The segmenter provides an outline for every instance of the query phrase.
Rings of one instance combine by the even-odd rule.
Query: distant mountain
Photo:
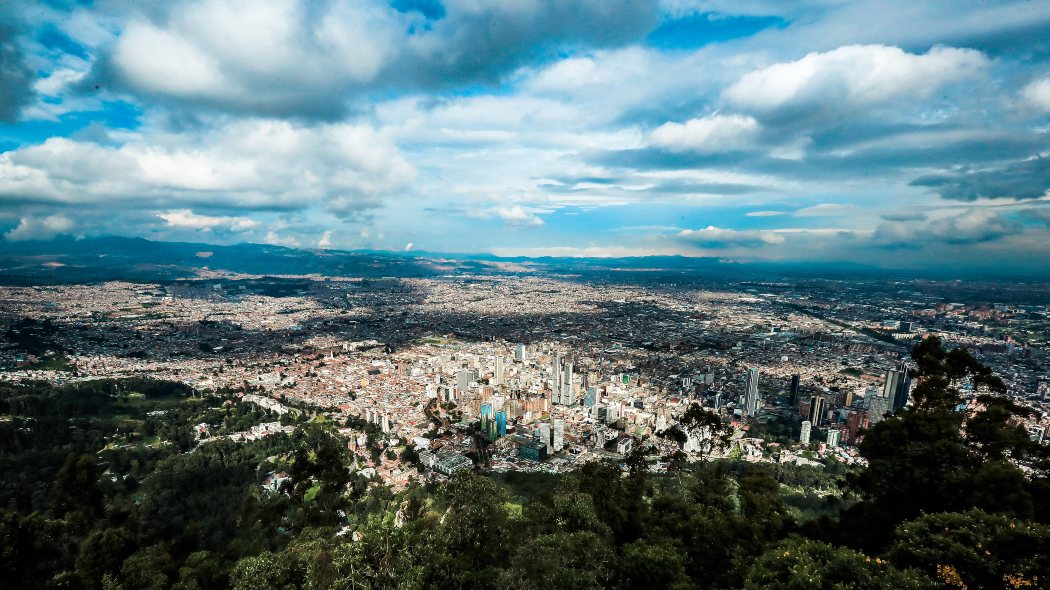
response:
[[[194,276],[201,268],[260,275],[289,275],[316,274],[324,276],[376,277],[421,277],[462,274],[550,273],[587,275],[596,278],[633,281],[690,279],[741,280],[775,280],[779,278],[988,278],[980,274],[965,275],[912,271],[890,270],[848,262],[740,262],[708,257],[662,256],[607,258],[540,257],[501,257],[489,254],[466,254],[462,253],[311,250],[259,244],[215,245],[108,236],[82,239],[62,237],[46,241],[0,242],[0,284],[38,284],[88,282],[105,280],[164,281]]]

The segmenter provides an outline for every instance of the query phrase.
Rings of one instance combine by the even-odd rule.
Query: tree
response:
[[[917,570],[898,570],[882,559],[869,557],[859,552],[811,540],[792,539],[780,544],[761,555],[748,571],[745,586],[748,590],[792,590],[804,588],[808,590],[909,590],[932,589],[937,587],[933,580]]]
[[[913,393],[913,404],[874,426],[865,437],[859,449],[870,465],[853,482],[853,488],[860,492],[864,501],[843,515],[845,529],[860,531],[854,538],[861,546],[874,550],[888,542],[897,524],[918,517],[922,512],[964,511],[974,507],[1026,517],[1034,513],[1032,495],[1022,473],[1005,459],[1022,459],[1032,452],[1030,442],[1020,429],[1010,424],[1016,405],[992,394],[1000,391],[1002,382],[967,352],[945,351],[939,339],[931,336],[913,347],[912,356],[919,368],[919,382]],[[959,411],[962,399],[956,384],[969,377],[980,392],[978,408],[970,412]]]
[[[732,430],[730,426],[722,422],[721,418],[713,412],[704,409],[698,404],[692,403],[679,420],[680,425],[686,436],[686,442],[682,445],[687,449],[698,453],[702,458],[713,451],[721,451],[728,445],[732,435]]]
[[[992,515],[980,510],[971,510],[963,513],[946,513],[926,515],[899,526],[887,557],[899,567],[922,569],[930,576],[948,583],[950,578],[959,580],[968,587],[981,588],[1006,587],[1007,578],[1030,580],[1045,580],[1050,573],[1050,526],[1037,524],[1002,515]]]
[[[615,556],[613,551],[602,537],[592,532],[561,532],[530,537],[522,544],[512,559],[509,567],[502,576],[504,587],[525,590],[582,590],[607,588],[610,580]]]
[[[107,528],[92,532],[80,545],[80,551],[76,561],[76,569],[85,587],[89,588],[100,588],[104,574],[116,574],[124,560],[135,550],[135,538],[130,532],[123,528]]]
[[[622,555],[618,563],[618,582],[615,587],[622,590],[685,590],[692,586],[686,573],[682,553],[669,541],[655,543],[645,540],[638,540],[623,547]]]

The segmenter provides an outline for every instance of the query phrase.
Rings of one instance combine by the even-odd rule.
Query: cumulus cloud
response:
[[[1050,156],[1039,156],[1002,166],[979,170],[967,169],[945,173],[922,176],[910,182],[914,186],[930,188],[944,198],[965,201],[973,201],[984,198],[989,199],[1003,198],[1024,199],[1035,199],[1043,197],[1050,189]]]
[[[481,209],[474,209],[467,212],[467,216],[483,219],[487,219],[496,218],[510,225],[533,226],[539,226],[544,224],[543,220],[537,214],[537,210],[519,205],[510,205],[508,206],[500,206]]]
[[[725,229],[711,226],[695,230],[683,230],[677,234],[677,240],[702,248],[716,249],[731,248],[756,248],[781,244],[785,241],[782,235],[770,231]]]
[[[332,117],[344,112],[350,95],[373,89],[433,87],[495,81],[514,68],[549,53],[562,43],[601,47],[633,40],[656,24],[657,10],[655,0],[534,0],[514,3],[447,0],[440,13],[374,0],[340,2],[333,0],[290,0],[286,2],[215,0],[178,2],[128,23],[96,75],[139,93],[202,104],[228,110],[272,114]]]
[[[243,232],[255,228],[259,222],[247,217],[227,216],[210,216],[195,214],[189,208],[164,212],[157,214],[170,227],[192,229],[200,231],[210,231],[214,229],[224,229],[235,232]]]
[[[75,221],[62,214],[55,214],[50,216],[36,217],[30,216],[21,218],[18,225],[4,234],[5,238],[10,241],[45,240],[70,231],[75,227]]]
[[[1046,77],[1038,80],[1034,80],[1023,88],[1021,92],[1022,98],[1027,102],[1029,106],[1043,112],[1050,112],[1050,77]]]
[[[918,100],[926,98],[944,85],[979,75],[990,63],[979,51],[938,46],[923,54],[911,54],[897,47],[878,45],[849,45],[825,52],[813,52],[796,61],[775,64],[747,74],[725,91],[724,97],[728,102],[757,116],[775,119],[837,115],[903,98]]]
[[[314,206],[342,215],[351,215],[377,205],[380,198],[405,185],[416,173],[390,141],[369,127],[347,124],[296,125],[290,122],[264,119],[236,120],[194,133],[163,133],[135,135],[118,147],[63,138],[51,138],[44,143],[0,154],[0,198],[56,203],[109,205],[120,201],[124,207],[211,205],[232,208],[273,209],[302,209]]]
[[[705,117],[690,120],[685,123],[668,122],[653,131],[650,137],[651,144],[674,151],[689,150],[702,153],[729,151],[748,147],[760,130],[758,122],[750,116],[713,114]]]
[[[957,215],[932,220],[924,224],[890,222],[879,224],[872,236],[872,242],[879,246],[889,248],[920,248],[927,244],[936,243],[955,245],[966,245],[994,241],[1020,231],[1020,225],[1008,219],[995,210],[986,208],[971,208]]]

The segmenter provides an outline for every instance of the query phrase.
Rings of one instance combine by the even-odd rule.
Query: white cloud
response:
[[[489,219],[494,218],[499,219],[505,223],[513,225],[518,225],[539,226],[544,224],[543,220],[536,214],[541,210],[523,207],[522,205],[510,205],[485,208],[470,209],[466,212],[467,216],[480,219]]]
[[[841,216],[854,214],[857,210],[857,206],[846,204],[825,203],[798,209],[792,214],[797,217],[813,217],[836,216]]]
[[[179,210],[170,210],[156,215],[165,221],[167,226],[171,227],[191,229],[202,231],[209,231],[213,229],[225,229],[236,232],[242,232],[255,228],[259,222],[246,217],[228,216],[210,216],[195,214],[189,208]]]
[[[688,150],[706,153],[735,150],[748,146],[761,129],[758,122],[750,116],[713,114],[705,117],[690,120],[683,124],[671,122],[666,123],[652,132],[650,139],[654,145],[676,151]]]
[[[319,240],[318,239],[317,246],[318,248],[327,249],[332,246],[332,230],[325,230]]]
[[[897,47],[878,45],[848,45],[824,53],[814,52],[796,61],[776,64],[747,74],[725,91],[724,96],[731,104],[757,114],[798,113],[813,114],[811,110],[825,109],[833,113],[846,112],[903,98],[918,100],[926,98],[943,85],[978,76],[989,64],[989,60],[977,50],[937,46],[922,54],[910,54]]]
[[[530,225],[543,225],[543,220],[534,213],[518,205],[506,207],[499,207],[494,210],[494,214],[503,221],[512,223]]]
[[[780,216],[786,213],[782,211],[764,210],[759,211],[754,211],[744,214],[749,217],[767,217]]]
[[[395,37],[404,24],[396,13],[375,2],[327,3],[311,6],[298,2],[206,0],[172,6],[170,20],[163,25],[138,20],[128,24],[116,42],[112,57],[113,66],[124,82],[139,91],[235,107],[275,112],[302,110],[333,110],[340,101],[336,98],[350,85],[371,81],[390,60],[395,48]]]
[[[49,239],[63,233],[67,233],[75,227],[75,222],[62,213],[43,217],[22,217],[18,225],[4,234],[5,238],[10,241],[39,240]]]
[[[785,241],[784,237],[772,231],[750,230],[736,230],[720,228],[713,226],[695,230],[683,230],[676,235],[679,240],[701,248],[710,249],[743,248],[755,248],[781,244]]]
[[[993,241],[1021,232],[1019,224],[1008,219],[994,209],[975,207],[953,216],[939,218],[925,223],[885,222],[877,227],[872,237],[873,243],[880,246],[894,248],[919,248],[926,244],[939,243],[954,245],[974,244]]]
[[[338,214],[351,214],[378,204],[380,200],[401,188],[416,174],[391,141],[369,127],[347,124],[300,126],[290,122],[267,119],[236,120],[194,132],[131,134],[123,145],[111,147],[87,141],[53,137],[42,144],[0,154],[0,197],[77,204],[108,204],[122,200],[124,207],[160,206],[177,208],[203,204],[237,208],[303,209],[316,206]]]
[[[1043,112],[1050,112],[1050,77],[1046,77],[1038,80],[1034,80],[1023,88],[1021,92],[1022,98],[1032,107]]]

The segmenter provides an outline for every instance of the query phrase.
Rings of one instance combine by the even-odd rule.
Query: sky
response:
[[[13,1],[0,4],[0,242],[111,235],[221,244],[252,242],[308,248],[480,253],[514,256],[707,256],[736,261],[850,262],[896,268],[952,268],[1050,274],[1050,2],[770,0],[371,0]]]

